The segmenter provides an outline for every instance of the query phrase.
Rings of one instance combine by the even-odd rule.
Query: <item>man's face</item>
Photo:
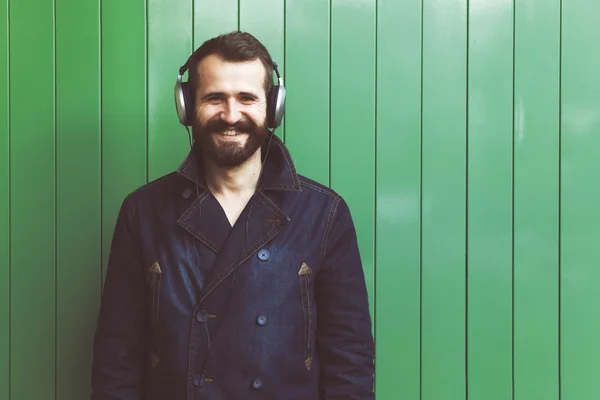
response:
[[[235,167],[240,165],[256,152],[268,134],[266,127],[266,97],[264,85],[266,71],[260,60],[236,63],[223,61],[219,56],[211,55],[202,60],[198,66],[199,86],[195,94],[195,121],[192,128],[195,140],[199,143],[205,155],[220,167]]]

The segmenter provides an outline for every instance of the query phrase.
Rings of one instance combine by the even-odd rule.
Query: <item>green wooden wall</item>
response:
[[[347,198],[356,221],[372,307],[377,348],[376,390],[379,400],[538,400],[587,400],[600,398],[600,289],[600,190],[597,186],[600,176],[600,3],[596,0],[211,0],[0,0],[0,225],[0,400],[81,400],[89,395],[91,345],[111,235],[119,204],[129,191],[176,168],[188,150],[187,132],[177,122],[172,93],[178,68],[206,38],[234,29],[248,30],[262,40],[282,67],[288,92],[287,115],[279,134],[289,146],[300,172],[336,189]]]

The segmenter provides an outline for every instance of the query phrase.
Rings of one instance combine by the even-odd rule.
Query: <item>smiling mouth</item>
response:
[[[220,132],[217,134],[224,136],[236,136],[244,134],[247,134],[244,132],[240,132],[233,130],[230,130],[226,131]]]

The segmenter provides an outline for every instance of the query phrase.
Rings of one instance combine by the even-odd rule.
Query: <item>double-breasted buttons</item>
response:
[[[258,251],[257,257],[262,261],[267,261],[270,257],[270,252],[266,249],[262,249]]]
[[[186,188],[182,193],[182,197],[186,199],[187,199],[191,196],[192,192],[193,191],[189,188]]]
[[[259,378],[255,378],[252,383],[252,387],[255,389],[260,389],[262,387],[263,383],[261,379]]]
[[[257,324],[261,326],[263,326],[267,324],[268,320],[268,315],[264,313],[261,313],[257,316],[256,320]]]

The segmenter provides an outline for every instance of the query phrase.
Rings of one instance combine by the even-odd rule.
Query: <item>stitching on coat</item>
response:
[[[331,198],[335,200],[339,196],[332,192],[318,187],[310,183],[305,181],[301,181],[301,185],[305,186],[323,194],[327,195]]]
[[[336,203],[332,207],[329,215],[327,227],[322,243],[322,248],[320,264],[322,264],[323,261],[325,257],[327,243],[326,243],[332,227],[333,223],[334,216],[336,213],[339,205],[341,201],[341,197],[338,196],[337,200],[336,198]]]
[[[273,238],[277,232],[281,229],[281,225],[276,225],[266,233],[263,237],[263,239],[256,243],[251,249],[247,251],[247,255],[241,260],[232,262],[215,281],[211,285],[207,287],[206,292],[199,300],[199,303],[202,303],[214,289],[226,279],[237,266],[243,264],[255,251]]]
[[[261,195],[259,199],[260,201],[279,216],[285,219],[286,215],[276,204],[271,201],[271,199],[262,192],[260,192]]]

